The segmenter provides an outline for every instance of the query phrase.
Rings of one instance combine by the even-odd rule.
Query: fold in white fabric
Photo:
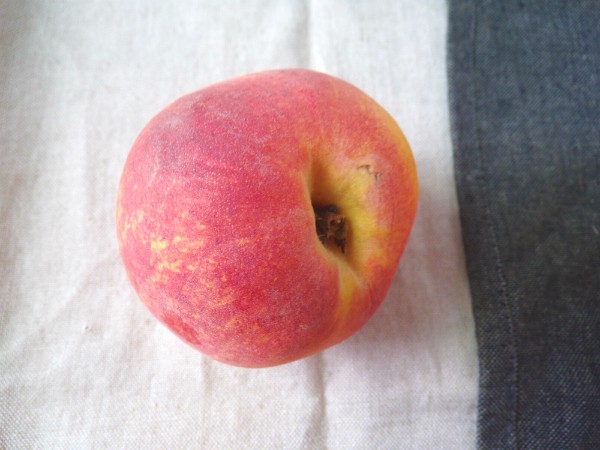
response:
[[[468,284],[466,279],[453,176],[446,84],[446,10],[444,1],[232,1],[144,1],[0,2],[0,448],[472,448],[476,443],[477,360]],[[283,67],[309,67],[347,80],[370,94],[395,117],[413,146],[420,176],[421,199],[414,231],[387,299],[367,326],[353,338],[314,357],[271,369],[240,369],[214,362],[179,341],[152,317],[135,296],[120,262],[114,228],[115,189],[129,148],[145,123],[161,108],[183,94],[243,73]]]

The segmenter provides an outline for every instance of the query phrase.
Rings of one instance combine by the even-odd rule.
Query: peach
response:
[[[285,363],[317,353],[353,335],[370,319],[385,298],[411,230],[417,207],[417,179],[413,156],[404,135],[391,116],[363,92],[342,80],[308,70],[291,69],[262,72],[222,82],[178,99],[152,119],[137,138],[129,154],[119,184],[116,218],[118,240],[122,259],[134,289],[151,313],[183,340],[217,361],[239,366],[266,367]]]

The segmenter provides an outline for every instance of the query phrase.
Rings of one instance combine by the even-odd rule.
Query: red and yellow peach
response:
[[[152,119],[135,141],[122,172],[117,201],[117,235],[124,265],[137,294],[153,314],[182,339],[209,356],[228,364],[250,367],[273,366],[305,357],[338,343],[357,332],[375,312],[386,295],[413,224],[417,205],[417,180],[413,156],[400,128],[378,104],[354,86],[330,76],[307,70],[278,70],[244,76],[209,87],[178,99]],[[325,225],[317,231],[319,219]]]

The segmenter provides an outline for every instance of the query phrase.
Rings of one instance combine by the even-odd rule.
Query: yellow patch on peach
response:
[[[339,287],[340,291],[339,299],[340,301],[338,308],[337,313],[341,321],[348,316],[351,308],[352,300],[356,291],[362,283],[354,271],[349,265],[342,262],[338,266]]]
[[[152,284],[161,284],[165,285],[169,283],[170,282],[170,278],[164,272],[158,271],[156,271],[150,276],[149,281]]]
[[[123,212],[122,201],[123,191],[121,187],[118,190],[117,194],[116,211],[116,221],[118,225],[119,223],[120,225]]]
[[[230,304],[234,302],[235,301],[235,297],[233,295],[229,294],[227,295],[222,295],[221,297],[217,297],[217,299],[210,304],[214,307],[222,307]]]
[[[347,242],[348,252],[343,256],[359,272],[364,268],[369,258],[382,256],[386,252],[374,243],[384,241],[388,231],[376,222],[376,217],[373,217],[372,206],[365,203],[371,199],[376,198],[376,190],[382,176],[373,162],[367,161],[358,164],[343,160],[337,160],[327,166],[313,163],[312,171],[308,180],[311,202],[320,205],[335,204],[342,215],[346,217],[349,224],[348,238]],[[355,165],[351,171],[337,166],[346,166],[351,164]],[[359,239],[368,235],[368,241]]]
[[[384,258],[385,252],[379,243],[386,241],[389,230],[377,223],[376,218],[365,203],[365,198],[367,201],[374,196],[369,195],[369,191],[377,189],[377,179],[360,166],[355,171],[352,177],[346,180],[346,189],[340,192],[338,206],[342,214],[346,216],[349,223],[348,242],[349,251],[347,257],[351,265],[361,272],[366,266],[369,259],[373,257]]]
[[[165,249],[169,245],[168,241],[165,240],[161,238],[158,238],[151,241],[150,246],[151,250],[153,253],[157,253]]]
[[[172,272],[181,273],[183,267],[191,271],[198,269],[198,263],[194,263],[185,265],[181,258],[172,261],[172,256],[193,252],[204,246],[205,244],[204,240],[200,239],[192,241],[176,234],[170,242],[162,237],[154,237],[150,243],[150,248],[155,259],[155,266],[158,271],[162,271],[167,270]]]
[[[136,233],[138,227],[145,217],[144,211],[140,209],[141,210],[137,210],[128,216],[126,218],[120,233],[120,237],[122,242],[126,242],[125,241],[129,232]],[[119,201],[118,208],[122,207]],[[120,211],[119,215],[123,215]]]
[[[167,270],[171,272],[177,273],[181,273],[181,268],[184,262],[180,259],[172,262],[164,260],[165,261],[161,261],[157,267],[157,270],[162,271]]]
[[[189,240],[185,240],[181,239],[177,242],[178,250],[184,253],[188,253],[196,251],[201,248],[205,245],[205,240],[203,239]]]

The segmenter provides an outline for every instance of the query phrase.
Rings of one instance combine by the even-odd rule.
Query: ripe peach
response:
[[[137,294],[153,314],[183,340],[220,362],[247,367],[273,366],[305,357],[338,343],[357,332],[375,312],[386,295],[413,224],[417,205],[417,181],[414,160],[408,144],[394,120],[367,95],[344,81],[317,72],[293,69],[263,72],[225,81],[180,98],[153,118],[138,137],[127,158],[119,186],[116,217],[119,247],[126,270]]]

